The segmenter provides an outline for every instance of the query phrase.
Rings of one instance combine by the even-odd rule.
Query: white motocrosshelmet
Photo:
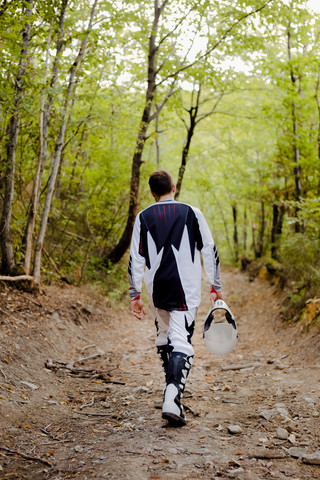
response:
[[[233,315],[227,304],[223,300],[219,299],[215,301],[214,307],[209,310],[205,319],[204,326],[203,336],[206,347],[209,351],[215,354],[221,355],[230,353],[236,345],[238,337],[237,326]],[[214,323],[214,312],[217,310],[225,310],[225,314],[226,322],[218,323]]]

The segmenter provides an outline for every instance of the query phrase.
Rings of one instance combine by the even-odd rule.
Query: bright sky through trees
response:
[[[309,5],[311,10],[313,10],[317,12],[320,12],[320,1],[318,0],[308,0],[308,2],[307,2]]]

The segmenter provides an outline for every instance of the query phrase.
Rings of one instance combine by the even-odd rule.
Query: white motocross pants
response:
[[[194,308],[187,311],[179,311],[175,310],[171,311],[161,310],[151,305],[151,310],[155,318],[155,322],[157,330],[157,336],[155,344],[158,347],[167,345],[171,348],[173,352],[181,352],[188,356],[194,356],[194,351],[191,343],[191,339],[194,331],[195,321],[197,313],[197,308]]]

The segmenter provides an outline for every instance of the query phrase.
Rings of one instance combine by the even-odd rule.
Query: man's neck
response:
[[[164,201],[174,200],[174,193],[172,192],[169,193],[161,196],[157,199],[157,202]]]

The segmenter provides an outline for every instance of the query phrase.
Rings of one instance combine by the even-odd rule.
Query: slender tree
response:
[[[10,275],[15,272],[16,266],[11,238],[11,233],[10,228],[13,202],[17,143],[18,139],[20,123],[20,110],[24,92],[24,85],[23,80],[28,64],[28,57],[30,41],[31,23],[30,18],[32,14],[33,4],[33,0],[29,0],[24,12],[26,22],[22,34],[22,45],[21,49],[18,69],[15,80],[14,89],[14,94],[13,109],[8,129],[7,153],[5,177],[5,189],[3,207],[0,225],[0,239],[2,254],[2,260],[1,269],[2,273]]]
[[[239,260],[239,248],[238,231],[237,214],[238,214],[237,210],[237,206],[234,202],[232,205],[233,223],[233,242],[234,248],[235,262],[238,262]]]
[[[301,176],[300,155],[300,151],[298,141],[299,134],[298,129],[298,125],[297,108],[296,103],[293,98],[291,104],[292,126],[293,139],[294,171],[295,186],[296,196],[296,200],[299,201],[302,196]],[[287,33],[288,55],[289,64],[290,72],[290,76],[292,87],[293,92],[295,92],[297,79],[294,72],[292,64],[292,56],[291,33],[291,22],[289,22]],[[301,92],[298,93],[301,94]]]
[[[180,196],[183,179],[188,160],[192,140],[197,126],[200,122],[214,113],[219,103],[223,97],[224,92],[220,93],[215,101],[213,106],[206,112],[201,113],[200,110],[201,105],[208,102],[208,97],[201,103],[201,97],[202,85],[200,81],[197,86],[194,86],[191,96],[190,108],[186,110],[189,117],[189,123],[186,122],[183,117],[180,117],[187,131],[186,139],[183,148],[181,162],[179,169],[178,178],[176,185],[175,196],[175,200],[178,200]]]
[[[273,208],[273,215],[271,235],[271,258],[276,259],[274,260],[279,260],[279,247],[280,239],[282,232],[283,222],[285,211],[284,204],[274,203]]]
[[[38,161],[36,169],[36,174],[34,180],[29,212],[24,241],[25,245],[25,264],[24,268],[26,275],[30,274],[31,259],[32,249],[32,241],[35,224],[38,205],[38,201],[40,184],[40,172],[44,153],[43,148],[44,140],[43,136],[44,124],[44,108],[46,91],[45,87],[47,79],[49,55],[49,50],[51,45],[52,23],[49,30],[47,44],[44,77],[44,85],[41,97],[40,104],[39,127],[39,150]]]
[[[29,275],[31,267],[32,242],[39,202],[40,190],[42,180],[43,172],[47,157],[48,139],[48,133],[55,86],[57,82],[61,55],[64,45],[64,34],[65,18],[68,0],[62,0],[56,49],[55,59],[53,65],[53,69],[49,92],[49,94],[46,87],[48,69],[49,51],[51,44],[52,23],[50,28],[48,37],[45,63],[43,87],[41,98],[40,109],[39,134],[39,151],[35,177],[33,183],[33,188],[25,235],[25,273]]]
[[[62,119],[62,123],[60,127],[55,146],[55,151],[53,165],[49,180],[45,203],[41,219],[40,227],[35,248],[34,261],[34,268],[33,272],[35,289],[38,287],[40,280],[41,257],[45,235],[51,204],[54,189],[60,164],[62,151],[65,137],[66,128],[73,97],[77,70],[85,54],[89,35],[92,29],[93,21],[98,0],[94,0],[87,29],[83,39],[77,56],[70,70],[69,79],[63,110]]]

